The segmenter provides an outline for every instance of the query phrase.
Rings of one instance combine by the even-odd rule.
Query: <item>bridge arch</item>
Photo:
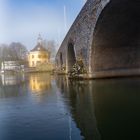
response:
[[[75,52],[74,43],[70,42],[68,43],[67,54],[67,66],[68,72],[71,70],[73,66],[76,62],[76,57]]]
[[[61,51],[60,54],[60,64],[62,70],[63,64],[63,55]]]
[[[91,51],[92,55],[91,56],[91,66],[92,72],[106,71],[113,70],[119,70],[132,69],[140,68],[140,1],[138,0],[111,0],[101,13],[98,20],[96,24],[95,30],[93,34],[93,39]]]

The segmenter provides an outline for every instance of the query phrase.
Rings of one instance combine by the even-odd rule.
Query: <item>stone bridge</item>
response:
[[[85,77],[96,78],[111,77],[140,75],[140,0],[87,0],[87,1],[68,32],[57,53],[56,58],[56,69],[61,72],[64,67],[66,73],[69,72],[78,59],[82,59],[85,67],[88,73]]]

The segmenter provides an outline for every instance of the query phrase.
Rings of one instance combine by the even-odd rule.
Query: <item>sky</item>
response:
[[[0,44],[9,44],[12,42],[20,42],[25,45],[28,49],[29,50],[33,48],[36,45],[38,34],[41,34],[42,38],[46,40],[55,40],[60,45],[70,27],[74,21],[76,17],[85,3],[85,0],[0,0]]]

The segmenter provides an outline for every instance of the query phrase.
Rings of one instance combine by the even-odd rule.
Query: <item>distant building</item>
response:
[[[28,59],[29,63],[29,67],[36,67],[43,64],[47,64],[50,60],[50,55],[49,51],[44,48],[42,39],[40,35],[39,35],[37,44],[34,49],[33,49],[29,52]]]
[[[4,70],[15,70],[20,68],[20,66],[18,62],[19,61],[3,61],[1,65],[1,69]]]
[[[10,61],[6,60],[2,62],[1,65],[1,73],[4,73],[6,71],[16,71],[14,72],[18,71],[17,72],[23,69],[19,62],[20,61],[12,61],[8,60]]]

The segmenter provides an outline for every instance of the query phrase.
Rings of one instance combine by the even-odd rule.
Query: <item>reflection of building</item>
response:
[[[30,83],[30,88],[32,91],[39,92],[47,90],[51,88],[51,77],[49,75],[43,74],[32,74],[34,75],[30,75],[30,81],[29,79]]]
[[[25,80],[24,74],[20,75],[15,75],[7,74],[3,74],[0,76],[1,80],[1,85],[6,86],[11,86],[21,84],[21,83],[26,81]]]
[[[39,34],[38,41],[38,42],[34,49],[31,50],[28,57],[29,65],[29,67],[35,67],[39,65],[48,63],[50,58],[50,54],[43,46],[42,39],[40,35]]]
[[[9,74],[1,74],[0,77],[0,99],[4,98],[8,98],[19,97],[24,96],[26,92],[25,83],[26,80],[24,74],[14,74],[16,75],[12,74],[13,75]]]

